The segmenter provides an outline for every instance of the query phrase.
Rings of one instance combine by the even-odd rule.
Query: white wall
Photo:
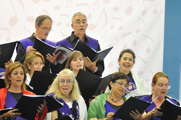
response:
[[[132,70],[135,74],[139,76],[143,79],[146,86],[147,91],[151,91],[151,80],[154,74],[159,71],[162,71],[163,53],[163,45],[164,23],[164,18],[165,0],[0,0],[0,43],[2,43],[19,40],[30,36],[35,30],[34,26],[34,22],[36,17],[41,14],[46,14],[50,16],[53,20],[53,32],[49,33],[48,39],[54,41],[58,41],[70,35],[72,30],[71,25],[71,18],[74,13],[80,11],[86,14],[88,18],[88,22],[89,26],[87,30],[87,35],[92,37],[98,39],[101,46],[101,49],[105,49],[111,46],[115,46],[105,60],[105,67],[104,76],[113,72],[117,71],[119,66],[117,61],[120,51],[125,48],[130,48],[134,50],[136,54],[136,62]]]

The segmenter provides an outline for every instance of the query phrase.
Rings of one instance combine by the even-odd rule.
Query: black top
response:
[[[10,92],[10,94],[14,97],[17,102],[19,101],[23,94],[24,93],[14,93]]]
[[[98,71],[94,73],[93,74],[97,75],[101,77],[104,70],[104,61],[100,61],[98,60],[96,65],[98,69]],[[67,40],[72,46],[74,48],[75,45],[79,38],[80,37],[75,36],[73,31],[71,34],[72,35],[66,38]],[[66,62],[63,63],[65,64],[59,65],[60,66],[58,71],[57,69],[57,73],[58,72],[63,69],[64,69],[64,68],[66,64]],[[85,33],[84,43],[86,44],[88,41],[89,40],[86,34]],[[100,47],[99,43],[98,43],[96,51],[100,51],[101,50]],[[92,71],[90,69],[86,68],[86,72],[87,71],[92,73]]]
[[[77,115],[76,110],[76,101],[73,101],[73,104],[71,109],[69,110],[71,110],[74,117],[75,119]],[[58,109],[58,119],[62,118],[62,116],[59,111]],[[79,116],[80,116],[80,115],[79,114]]]
[[[23,46],[19,41],[17,48],[16,47],[17,53],[17,57],[16,55],[15,61],[18,61],[22,63],[24,62],[26,55],[26,49],[25,51]],[[53,71],[57,69],[56,67],[57,66],[52,64],[47,68],[43,68],[42,71],[45,71],[50,72],[50,68],[52,72],[53,73],[58,73]],[[35,39],[36,41],[37,39],[34,35],[34,34],[33,32],[32,36],[29,37],[32,42],[35,43]],[[46,39],[43,39],[44,42],[46,42]],[[44,59],[46,59],[45,57]]]
[[[117,106],[112,104],[111,103],[107,101],[110,106],[116,111],[117,111],[122,105]]]

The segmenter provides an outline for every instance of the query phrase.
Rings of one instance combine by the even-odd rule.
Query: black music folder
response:
[[[107,77],[100,78],[102,79],[100,83],[95,92],[95,96],[99,95],[101,92],[104,93],[109,84],[109,82],[108,84],[110,77],[113,75],[111,74],[109,75],[105,76]]]
[[[0,109],[0,115],[2,115],[7,112],[14,109],[10,108],[3,108],[5,109]]]
[[[93,96],[95,92],[101,81],[101,78],[100,77],[88,72],[81,69],[80,69],[78,73],[76,78],[78,82],[81,93],[84,98],[86,102],[87,105],[89,101],[90,98],[91,100],[92,96],[92,94]]]
[[[177,116],[180,115],[181,115],[181,107],[178,105],[176,105],[173,103],[167,98],[162,104],[160,107],[162,109],[158,110],[160,111],[164,114],[161,116],[156,116],[162,120],[177,120]]]
[[[116,112],[113,116],[115,118],[117,118],[125,120],[135,120],[130,116],[130,112],[133,111],[137,110],[136,109],[141,113],[143,113],[144,109],[145,111],[147,107],[150,106],[150,103],[146,102],[142,100],[137,99],[133,97],[130,97]]]
[[[9,42],[11,43],[0,44],[0,67],[3,68],[4,68],[6,62],[8,62],[11,58],[13,54],[14,50],[16,46],[16,42]]]
[[[74,120],[69,116],[67,114],[67,116],[55,119],[56,120]]]
[[[5,83],[4,79],[0,78],[0,88],[5,88]]]
[[[48,89],[49,85],[51,85],[56,76],[56,74],[47,72],[45,71],[35,71],[33,75],[31,80],[30,85],[31,86],[33,87],[33,93],[37,94],[38,95],[44,95]]]
[[[15,107],[15,109],[20,109],[16,112],[22,113],[21,114],[20,116],[26,119],[30,120],[34,120],[35,117],[37,113],[38,106],[39,106],[44,103],[44,99],[45,99],[47,103],[48,111],[49,112],[56,110],[64,106],[58,102],[58,101],[53,98],[49,96],[43,95],[23,95],[18,102]]]
[[[22,117],[29,120],[33,120],[35,117],[37,113],[38,105],[39,107],[42,103],[43,105],[43,101],[45,97],[45,95],[38,95],[40,96],[32,95],[23,95],[18,102],[15,107],[15,109],[19,109],[17,112],[21,113],[20,117]]]
[[[48,112],[52,112],[53,111],[63,107],[63,103],[62,105],[59,101],[52,97],[47,95],[45,99],[45,100],[47,103]]]
[[[78,40],[74,48],[74,50],[78,50],[81,51],[85,58],[86,57],[88,56],[91,61],[95,61],[98,57],[99,59],[99,61],[103,61],[103,60],[111,50],[113,47],[111,47],[107,49],[100,51],[97,52],[84,43],[80,40]]]
[[[34,48],[44,56],[45,60],[45,68],[46,68],[48,67],[50,63],[46,58],[46,56],[48,53],[52,55],[52,53],[58,54],[56,53],[61,52],[58,56],[57,58],[57,62],[60,64],[61,64],[67,59],[69,55],[72,51],[72,50],[68,48],[63,46],[59,46],[55,47],[46,43],[41,40],[36,40],[33,47]]]

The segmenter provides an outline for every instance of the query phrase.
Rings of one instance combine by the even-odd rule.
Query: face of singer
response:
[[[122,97],[124,94],[128,84],[127,79],[120,79],[116,80],[113,84],[112,80],[110,83],[112,94],[114,94],[116,96]]]
[[[86,18],[85,17],[81,15],[78,15],[74,17],[74,20],[72,24],[71,25],[74,30],[74,35],[79,36],[84,36],[88,25],[86,21]]]
[[[47,38],[52,27],[52,23],[50,19],[45,19],[39,27],[36,23],[35,25],[36,31],[35,33],[37,33],[36,36],[37,37],[42,40]]]
[[[11,82],[11,86],[16,86],[17,88],[17,86],[21,87],[22,86],[25,75],[23,70],[22,67],[17,67],[19,68],[15,68],[8,77],[8,78]]]
[[[35,57],[32,62],[32,63],[27,65],[30,69],[30,73],[34,73],[34,71],[42,71],[43,66],[44,68],[43,59],[42,61],[41,57]]]
[[[152,83],[152,87],[153,93],[154,94],[157,96],[164,98],[166,96],[168,89],[167,87],[169,86],[169,80],[165,77],[159,77],[157,80],[156,84]]]
[[[120,71],[126,73],[126,74],[129,73],[129,72],[133,66],[134,64],[133,59],[133,55],[130,53],[124,53],[120,59],[118,60],[120,67]]]
[[[73,59],[72,60],[70,64],[70,67],[72,67],[72,71],[78,71],[79,69],[83,69],[84,65],[84,61],[82,56],[78,56],[80,57],[77,57]]]
[[[67,96],[69,96],[71,91],[72,91],[73,87],[73,81],[71,76],[67,74],[63,74],[65,75],[61,75],[59,81],[59,88],[62,94],[62,95]]]

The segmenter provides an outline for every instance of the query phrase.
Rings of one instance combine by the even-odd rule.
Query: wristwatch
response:
[[[94,73],[98,71],[98,67],[96,67],[96,69],[91,73]]]

